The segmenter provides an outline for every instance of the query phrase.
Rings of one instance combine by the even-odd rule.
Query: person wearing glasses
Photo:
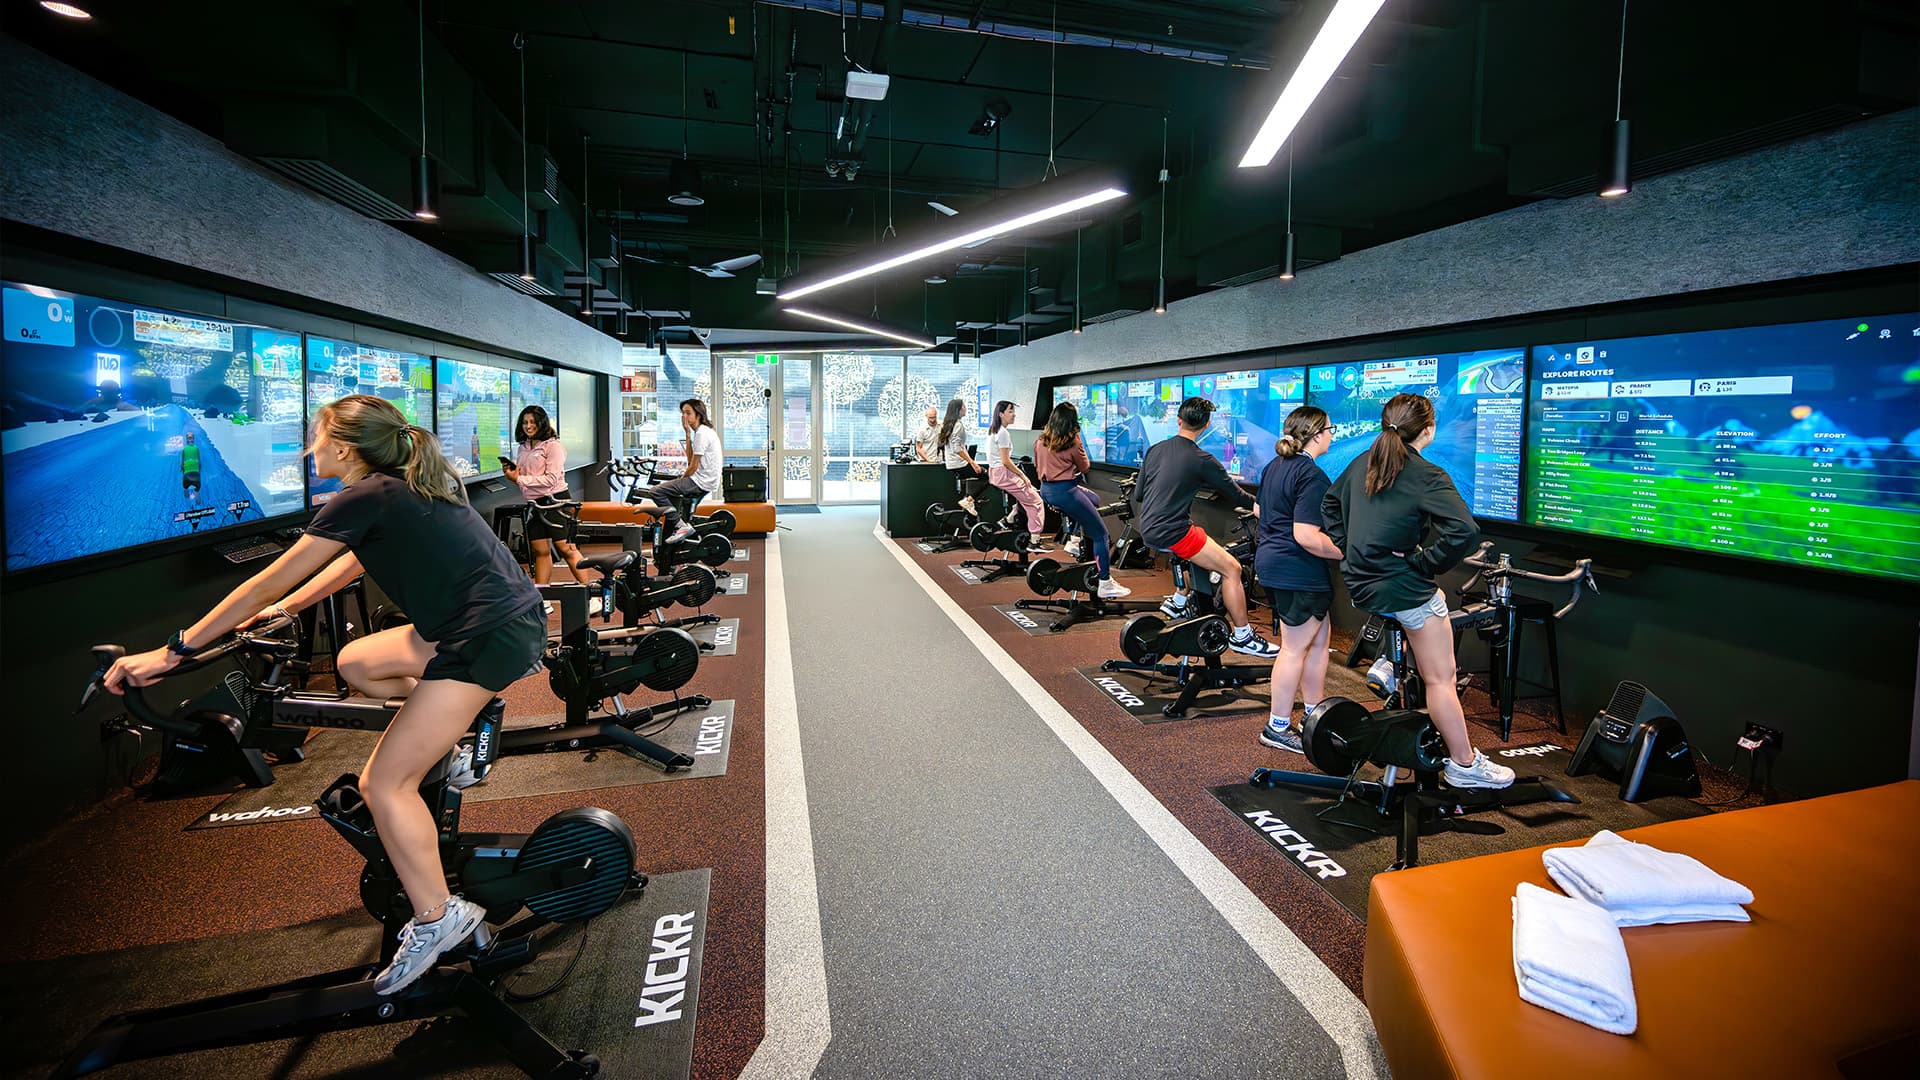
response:
[[[1335,429],[1323,409],[1302,405],[1287,416],[1275,448],[1276,457],[1267,464],[1260,478],[1258,540],[1254,561],[1255,573],[1281,626],[1279,647],[1270,682],[1272,697],[1270,717],[1258,739],[1262,745],[1304,754],[1298,726],[1291,719],[1296,689],[1308,711],[1325,696],[1332,589],[1329,560],[1339,561],[1342,552],[1324,533],[1321,505],[1332,482],[1316,461],[1330,447]]]

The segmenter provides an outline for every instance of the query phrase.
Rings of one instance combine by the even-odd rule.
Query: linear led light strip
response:
[[[1339,0],[1304,56],[1239,164],[1241,168],[1266,166],[1270,163],[1383,4],[1385,0]]]
[[[854,321],[805,309],[790,306],[783,309],[786,313],[849,329],[874,335],[901,342],[925,349],[933,347],[934,342],[914,338],[901,332],[859,323]]]
[[[779,300],[791,300],[902,266],[936,254],[1016,231],[1038,223],[1125,196],[1126,192],[1120,188],[1108,187],[1010,220],[997,223],[886,259],[879,262],[779,294]]]

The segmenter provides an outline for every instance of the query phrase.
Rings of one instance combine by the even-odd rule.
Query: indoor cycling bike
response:
[[[366,861],[359,892],[366,908],[380,924],[380,961],[208,999],[114,1016],[97,1026],[54,1073],[61,1077],[86,1075],[119,1063],[207,1049],[311,1036],[325,1032],[444,1017],[464,1017],[528,1076],[557,1080],[595,1076],[600,1062],[581,1049],[562,1050],[503,1001],[498,992],[502,978],[536,960],[555,925],[592,919],[647,884],[636,868],[635,838],[620,817],[594,806],[562,810],[526,834],[464,833],[459,826],[461,794],[451,779],[456,749],[426,775],[420,790],[437,823],[450,889],[485,907],[489,923],[507,923],[496,932],[485,929],[443,957],[437,966],[398,994],[379,996],[372,981],[397,950],[399,932],[414,911],[385,852],[354,773],[341,776],[319,800],[321,815]],[[300,694],[288,685],[265,680],[251,689],[273,702],[275,714],[297,725],[382,731],[405,701],[342,701]],[[297,646],[288,640],[242,632],[208,650],[225,654],[241,648],[283,664]],[[481,776],[491,767],[500,713],[497,700],[474,720],[475,772]],[[127,687],[122,702],[140,723],[164,731],[167,721],[136,687]],[[116,644],[94,647],[97,670],[81,699],[83,708],[98,696],[105,671],[126,651]],[[208,660],[199,655],[176,666],[169,678],[204,668]]]

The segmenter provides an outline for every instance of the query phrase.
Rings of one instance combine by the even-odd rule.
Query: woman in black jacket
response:
[[[1513,784],[1514,771],[1491,761],[1472,745],[1455,685],[1456,669],[1447,603],[1434,580],[1472,553],[1480,534],[1469,510],[1446,473],[1419,453],[1435,439],[1435,409],[1425,396],[1402,393],[1387,400],[1382,411],[1382,431],[1366,454],[1351,463],[1329,490],[1322,507],[1324,532],[1344,554],[1341,566],[1352,602],[1363,610],[1395,619],[1402,627],[1426,689],[1426,707],[1447,746],[1449,756],[1442,772],[1448,785],[1461,788],[1504,788]]]

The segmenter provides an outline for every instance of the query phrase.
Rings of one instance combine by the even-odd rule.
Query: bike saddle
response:
[[[624,569],[633,563],[637,553],[624,550],[616,552],[588,557],[581,560],[581,566],[604,573],[614,573]]]

